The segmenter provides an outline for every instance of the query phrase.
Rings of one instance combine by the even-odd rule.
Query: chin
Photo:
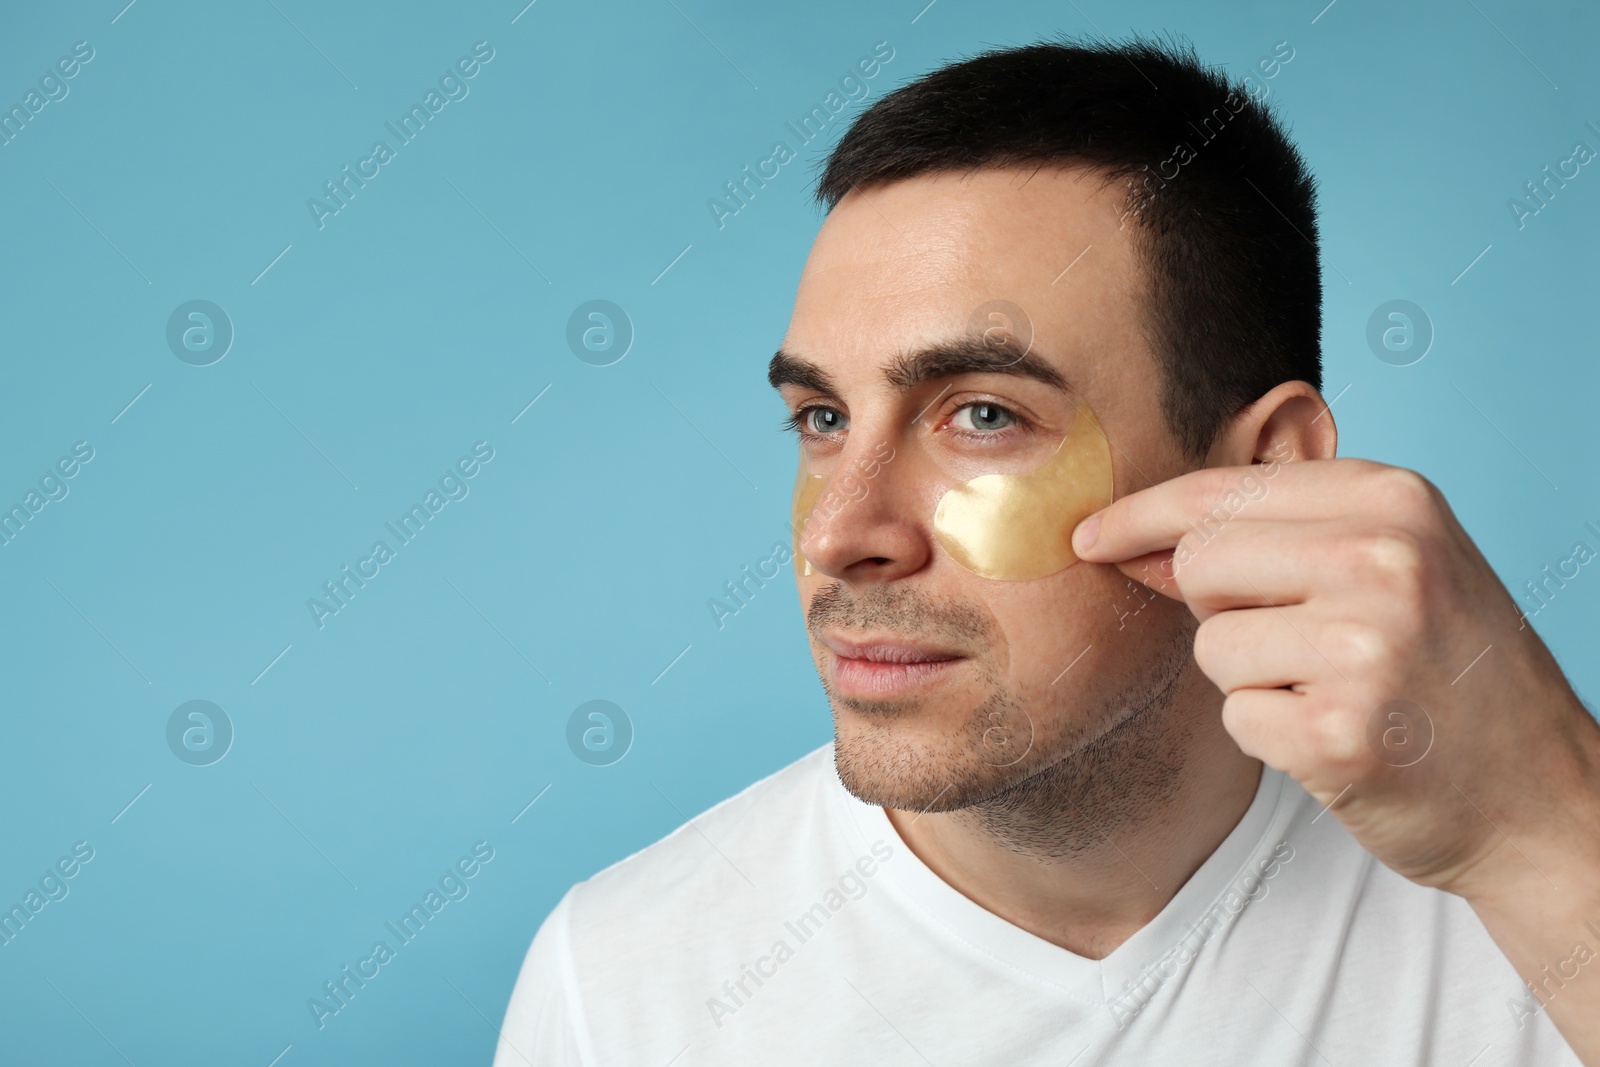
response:
[[[866,804],[913,811],[951,811],[986,800],[1036,772],[1045,762],[1031,719],[1020,706],[990,698],[952,722],[901,710],[893,715],[866,714],[834,703],[836,768],[846,789]]]

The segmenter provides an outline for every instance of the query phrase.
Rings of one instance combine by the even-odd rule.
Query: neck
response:
[[[1243,754],[1221,726],[1219,691],[1195,667],[1176,678],[1170,698],[1142,708],[1097,740],[979,805],[940,814],[884,809],[906,845],[944,881],[987,910],[1045,940],[1089,959],[1102,959],[1156,916],[1242,819],[1259,784],[1261,762]]]

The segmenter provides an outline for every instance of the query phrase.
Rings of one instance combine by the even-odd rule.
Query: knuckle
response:
[[[1325,630],[1325,637],[1331,645],[1333,654],[1348,667],[1364,676],[1369,676],[1389,665],[1393,647],[1390,637],[1376,626],[1360,622],[1344,622],[1331,625]]]
[[[1413,592],[1420,582],[1428,563],[1428,554],[1422,540],[1411,531],[1397,527],[1385,527],[1362,535],[1354,540],[1351,549],[1361,567],[1378,580],[1400,592]]]
[[[1211,514],[1219,510],[1223,499],[1233,487],[1228,468],[1215,467],[1208,468],[1201,472],[1192,487],[1189,509],[1192,514]]]
[[[1396,466],[1381,466],[1369,477],[1373,483],[1374,497],[1387,510],[1405,517],[1420,514],[1433,507],[1439,493],[1431,482],[1416,471]]]
[[[1366,751],[1365,724],[1342,706],[1334,705],[1322,708],[1311,716],[1310,730],[1314,746],[1320,758],[1324,761],[1347,766],[1359,762]]]
[[[1203,499],[1207,501],[1213,501],[1224,494],[1231,487],[1232,477],[1228,468],[1224,467],[1211,467],[1206,470],[1198,488]]]

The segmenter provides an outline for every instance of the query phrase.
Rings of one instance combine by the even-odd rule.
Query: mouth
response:
[[[818,639],[831,653],[830,671],[832,687],[842,695],[860,698],[881,698],[901,696],[939,681],[952,672],[967,657],[954,651],[889,637],[854,639],[836,633],[818,634]]]

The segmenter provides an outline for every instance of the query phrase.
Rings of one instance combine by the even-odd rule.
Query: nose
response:
[[[856,437],[839,453],[806,518],[802,517],[797,539],[801,555],[814,571],[854,584],[887,581],[913,574],[927,565],[931,557],[930,527],[931,507],[910,457],[882,438],[875,442]]]

